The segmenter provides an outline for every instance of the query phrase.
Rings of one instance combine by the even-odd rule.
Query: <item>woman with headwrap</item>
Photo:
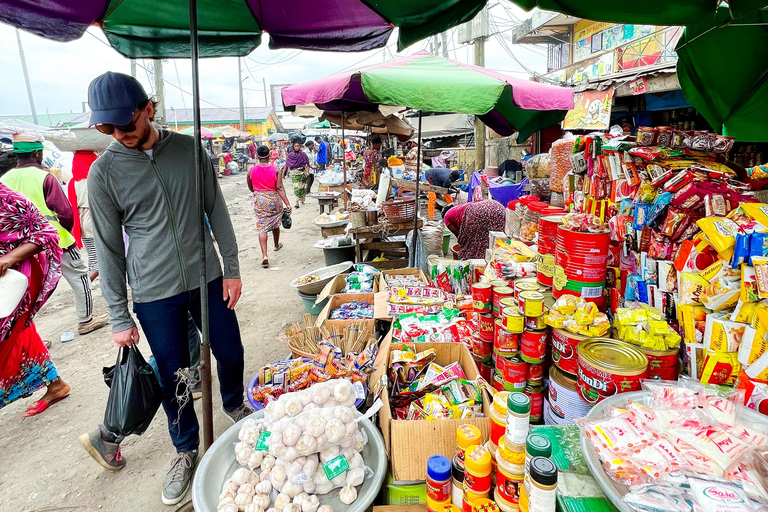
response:
[[[292,150],[287,154],[286,161],[286,168],[291,177],[294,193],[296,200],[295,208],[300,208],[300,203],[304,205],[306,194],[306,188],[310,162],[307,155],[303,150],[303,146],[300,141],[295,140],[292,145]]]
[[[56,230],[27,198],[0,183],[0,277],[11,278],[7,274],[12,271],[20,273],[27,281],[27,287],[21,299],[8,316],[0,319],[0,408],[20,398],[27,397],[43,386],[47,386],[47,391],[41,399],[33,402],[23,415],[27,417],[36,415],[69,395],[70,386],[59,377],[57,370],[33,322],[33,317],[54,291],[61,275],[61,250]]]
[[[79,249],[85,246],[88,256],[89,281],[94,281],[98,275],[98,264],[90,210],[88,201],[87,178],[90,166],[98,157],[91,151],[76,151],[73,158],[72,171],[73,176],[68,185],[68,197],[74,213],[74,226],[71,232]]]
[[[460,246],[459,259],[463,260],[470,259],[480,259],[485,257],[485,252],[488,247],[489,231],[504,231],[506,216],[506,209],[500,202],[491,199],[467,203],[457,206],[450,206],[443,213],[443,220],[447,228],[456,235]]]

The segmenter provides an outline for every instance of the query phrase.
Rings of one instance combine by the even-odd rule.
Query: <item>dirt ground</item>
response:
[[[167,431],[167,420],[162,407],[145,435],[128,437],[123,444],[123,453],[128,465],[118,473],[106,471],[88,456],[78,443],[78,435],[94,430],[102,419],[109,390],[102,380],[102,367],[115,364],[116,350],[108,327],[85,336],[76,336],[72,343],[60,343],[60,335],[66,331],[76,331],[76,319],[71,289],[63,279],[54,294],[35,319],[42,338],[53,341],[50,351],[62,377],[72,386],[71,396],[37,417],[21,418],[25,408],[43,395],[43,389],[30,398],[20,400],[0,410],[0,512],[55,511],[91,512],[99,510],[116,511],[177,511],[185,505],[164,506],[160,499],[164,477],[175,452]],[[245,383],[262,365],[286,357],[288,351],[277,335],[290,323],[301,320],[305,310],[295,290],[288,285],[292,279],[324,264],[322,250],[311,247],[320,237],[319,230],[310,221],[320,213],[316,200],[308,198],[306,206],[293,212],[293,229],[281,233],[285,247],[278,253],[270,252],[270,270],[263,270],[244,174],[220,179],[238,240],[244,293],[236,309],[245,350]],[[215,436],[222,433],[232,424],[223,416],[214,365],[213,391]],[[97,282],[94,297],[96,314],[107,312]],[[139,345],[146,359],[151,354],[146,339]],[[198,399],[195,408],[201,420],[201,403]],[[288,198],[294,200],[287,180]]]

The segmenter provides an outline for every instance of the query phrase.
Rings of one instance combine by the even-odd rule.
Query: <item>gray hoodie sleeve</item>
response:
[[[205,193],[205,210],[214,236],[218,245],[223,261],[223,279],[231,279],[240,277],[239,269],[238,250],[236,238],[224,197],[219,185],[210,157],[203,152],[202,161],[204,165]]]
[[[126,276],[126,260],[120,211],[110,195],[101,169],[92,168],[88,178],[89,199],[100,271],[100,283],[102,294],[108,307],[113,333],[125,331],[135,326],[134,321],[129,312],[128,307]],[[104,163],[107,167],[110,163]]]

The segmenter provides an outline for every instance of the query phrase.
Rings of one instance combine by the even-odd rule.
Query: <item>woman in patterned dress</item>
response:
[[[286,155],[286,168],[291,177],[294,194],[296,198],[295,208],[299,208],[300,204],[304,204],[306,195],[306,188],[309,171],[309,159],[307,155],[303,150],[303,144],[299,141],[294,141],[292,145],[292,150]]]
[[[0,278],[10,269],[20,272],[28,279],[28,288],[20,302],[9,316],[0,319],[0,408],[20,398],[29,396],[39,388],[46,386],[47,390],[43,397],[32,404],[23,415],[27,417],[36,415],[69,395],[70,386],[60,378],[47,350],[33,323],[34,315],[52,294],[60,278],[61,251],[56,230],[25,197],[0,184]]]
[[[248,176],[247,182],[249,189],[252,193],[252,201],[257,231],[262,254],[262,268],[269,268],[267,253],[267,241],[269,231],[273,234],[275,251],[279,251],[284,245],[279,242],[280,228],[283,208],[282,203],[288,211],[292,210],[283,186],[282,173],[275,168],[270,162],[270,149],[264,145],[260,145],[257,149],[258,164],[253,166]]]
[[[456,235],[460,246],[459,259],[463,260],[470,259],[481,259],[485,257],[485,252],[488,247],[489,231],[504,231],[506,216],[505,208],[500,202],[491,199],[467,203],[457,206],[452,206],[443,212],[443,220],[447,228]]]

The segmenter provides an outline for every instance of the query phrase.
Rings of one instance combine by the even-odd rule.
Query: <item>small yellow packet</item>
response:
[[[710,242],[718,253],[727,251],[735,245],[735,237],[738,230],[738,225],[729,219],[722,217],[706,217],[696,221],[697,224],[707,237]]]

